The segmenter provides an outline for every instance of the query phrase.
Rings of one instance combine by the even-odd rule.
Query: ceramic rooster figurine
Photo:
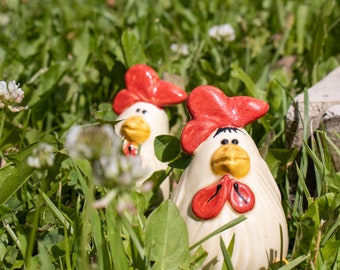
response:
[[[144,169],[148,172],[145,178],[137,182],[137,188],[156,170],[165,169],[167,165],[159,161],[154,153],[154,140],[157,136],[169,133],[169,120],[166,113],[163,109],[164,106],[174,105],[183,101],[188,97],[184,90],[169,82],[160,80],[156,72],[148,66],[143,64],[138,64],[128,69],[125,75],[126,88],[118,92],[113,101],[113,110],[118,116],[117,121],[121,120],[115,127],[115,132],[124,139],[123,150],[125,154],[134,156],[140,155]],[[170,184],[168,179],[161,184],[160,188],[165,199],[169,197]]]
[[[277,185],[266,163],[261,157],[253,140],[243,127],[264,115],[269,110],[269,105],[265,102],[254,98],[242,96],[236,97],[228,97],[218,88],[211,86],[199,86],[190,93],[187,105],[192,118],[184,127],[181,137],[181,143],[184,151],[193,155],[191,162],[184,172],[173,195],[173,200],[179,208],[181,215],[185,220],[188,228],[190,246],[243,213],[246,217],[246,220],[204,242],[202,246],[209,254],[202,269],[221,269],[223,262],[223,257],[220,246],[220,236],[227,247],[235,234],[232,262],[236,270],[265,269],[271,263],[280,260],[280,255],[285,258],[288,247],[288,236],[285,216],[281,203],[281,196]],[[282,229],[282,238],[279,234]]]

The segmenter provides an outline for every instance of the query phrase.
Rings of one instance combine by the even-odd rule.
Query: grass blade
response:
[[[223,240],[221,236],[220,238],[220,244],[222,252],[224,259],[224,263],[223,267],[226,266],[226,269],[229,270],[234,270],[234,268],[231,261],[231,257],[230,256]]]
[[[73,233],[73,228],[68,220],[63,214],[55,205],[47,195],[41,190],[40,189],[40,193],[43,199],[47,206],[55,216],[71,233],[72,235]]]
[[[296,265],[297,266],[310,257],[310,255],[302,255],[297,258],[291,261],[286,265],[278,269],[281,270],[288,270],[295,269]]]
[[[110,252],[112,260],[114,267],[114,269],[120,269],[125,270],[129,269],[129,267],[124,248],[123,242],[121,237],[116,215],[115,215],[113,207],[109,207],[106,212],[107,222],[106,227],[107,225],[107,231],[110,248]]]
[[[246,216],[244,215],[242,215],[238,217],[224,225],[208,235],[203,238],[191,246],[190,249],[191,250],[195,248],[207,240],[216,235],[242,222],[246,219]]]

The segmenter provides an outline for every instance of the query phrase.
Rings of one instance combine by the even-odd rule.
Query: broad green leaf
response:
[[[164,199],[161,192],[159,190],[161,183],[166,179],[168,175],[165,170],[158,170],[153,173],[149,178],[144,181],[144,184],[147,184],[151,183],[152,185],[152,189],[148,191],[143,192],[142,194],[144,198],[144,207],[147,207],[143,210],[147,210],[148,209],[146,208],[153,207],[160,204],[163,200]]]
[[[162,203],[148,218],[145,225],[145,246],[146,254],[149,260],[150,261],[154,262],[153,269],[157,270],[160,269],[166,270],[177,269],[188,269],[189,267],[190,259],[188,241],[188,234],[185,222],[181,217],[177,208],[173,202],[167,200]]]
[[[184,153],[186,152],[181,152],[177,158],[169,163],[168,166],[172,168],[184,169],[189,165],[192,158],[192,156],[188,154]]]
[[[128,31],[123,32],[121,39],[124,55],[126,63],[127,66],[130,67],[136,64],[142,63],[146,63],[147,59],[143,51],[143,49],[136,36],[132,31],[126,30]]]
[[[160,135],[155,138],[154,143],[155,154],[158,159],[163,162],[167,162],[172,160],[177,157],[180,152],[180,143],[177,137],[169,135]]]
[[[160,184],[164,181],[167,176],[166,171],[164,170],[157,170],[159,171],[155,171],[145,182],[152,182],[154,186],[154,188],[158,188]]]
[[[5,203],[12,195],[16,193],[25,182],[31,177],[35,170],[35,169],[29,167],[26,160],[21,161],[15,164],[10,164],[0,169],[0,204]]]

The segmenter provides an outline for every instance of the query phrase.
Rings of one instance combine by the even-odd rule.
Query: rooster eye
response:
[[[142,110],[139,108],[137,108],[136,111],[138,113]]]
[[[238,140],[237,139],[233,139],[231,143],[237,145],[238,144]]]
[[[147,114],[147,110],[143,110],[142,112],[144,115]]]
[[[226,139],[222,139],[221,142],[222,145],[227,144],[228,144],[228,140]]]

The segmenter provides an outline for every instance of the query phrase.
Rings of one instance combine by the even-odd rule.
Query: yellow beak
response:
[[[151,132],[150,127],[141,116],[131,116],[123,122],[121,129],[122,134],[126,140],[132,143],[140,144],[144,142],[149,137]]]
[[[224,175],[228,173],[237,178],[241,178],[247,175],[250,169],[250,158],[246,151],[238,145],[232,144],[226,144],[228,145],[223,145],[216,150],[213,154],[211,160],[211,168],[214,173],[218,175]]]

